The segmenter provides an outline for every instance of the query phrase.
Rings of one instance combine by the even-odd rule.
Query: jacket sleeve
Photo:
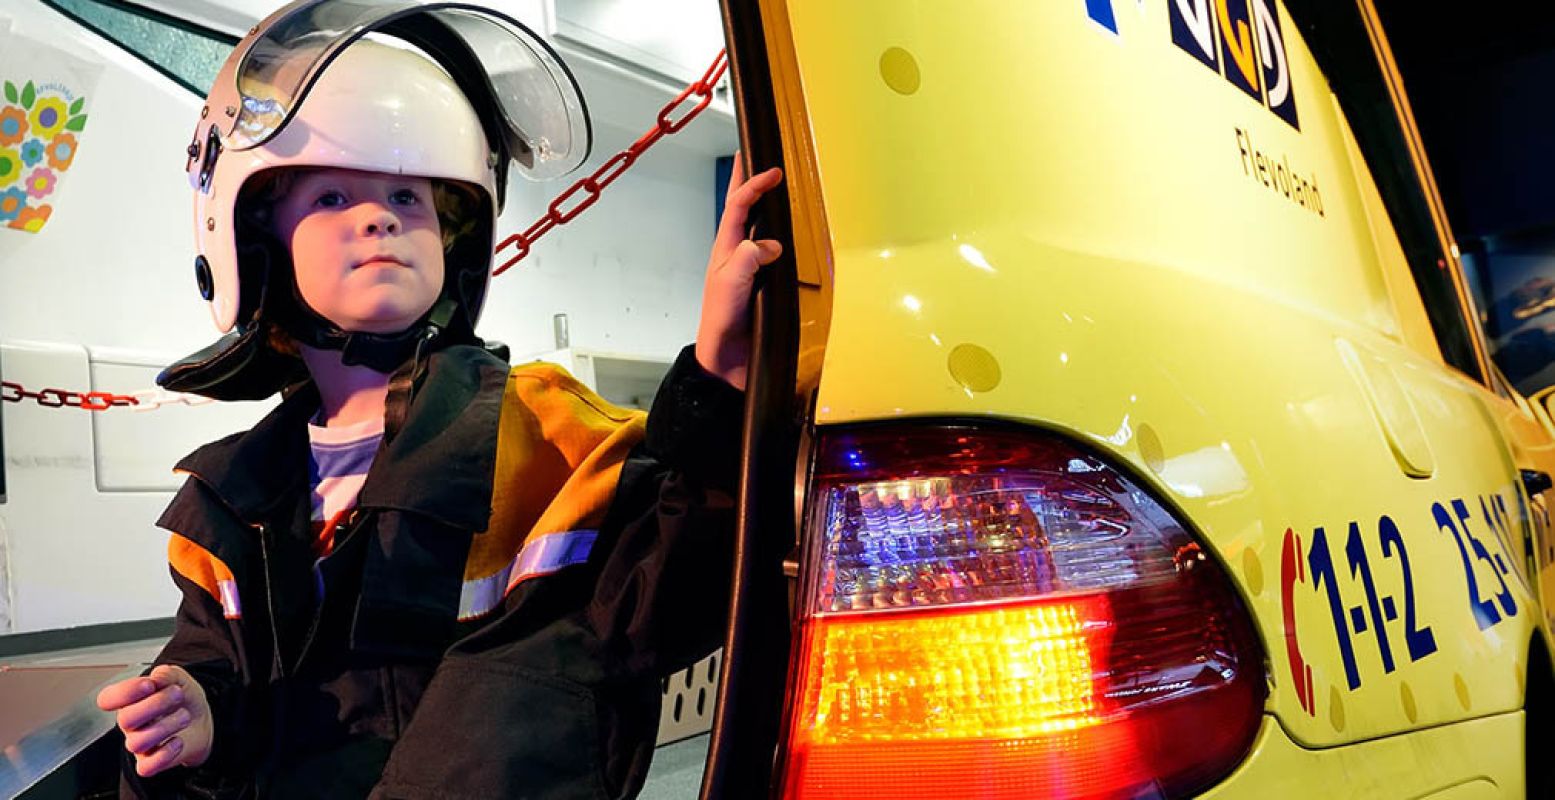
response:
[[[210,706],[214,731],[211,756],[198,768],[174,768],[146,779],[136,775],[134,755],[121,749],[122,765],[121,797],[145,798],[197,798],[217,800],[250,796],[255,759],[265,738],[263,705],[254,695],[256,683],[247,672],[243,640],[239,632],[242,620],[234,577],[224,561],[190,539],[174,532],[169,543],[170,572],[182,595],[171,638],[153,662],[182,667],[199,683]],[[223,581],[228,581],[225,607],[222,601]],[[199,491],[192,483],[183,492]]]
[[[588,610],[591,627],[625,655],[627,669],[665,675],[689,666],[721,644],[727,608],[735,520],[733,496],[738,480],[743,393],[701,369],[691,346],[685,347],[659,390],[648,418],[645,442],[626,464],[601,536],[602,572]]]
[[[626,460],[588,561],[512,592],[500,617],[450,648],[392,754],[374,798],[435,798],[525,797],[534,800],[625,798],[638,793],[651,759],[659,713],[661,677],[698,660],[720,644],[726,609],[734,520],[732,495],[738,462],[743,394],[700,369],[689,346],[683,351],[660,388],[647,422],[646,436]]]

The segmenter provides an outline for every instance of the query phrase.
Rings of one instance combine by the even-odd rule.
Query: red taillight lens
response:
[[[884,427],[823,437],[811,493],[803,603],[784,769],[784,797],[910,800],[914,798],[1104,798],[1192,792],[1223,776],[1246,752],[1256,730],[1265,692],[1262,653],[1245,611],[1222,570],[1167,511],[1121,473],[1054,436],[1007,430]]]

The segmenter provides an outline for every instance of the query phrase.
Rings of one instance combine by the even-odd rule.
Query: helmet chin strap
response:
[[[381,373],[392,374],[423,347],[439,337],[448,327],[458,307],[456,301],[444,294],[420,321],[401,332],[389,334],[345,331],[310,308],[297,296],[298,318],[287,319],[282,327],[298,341],[318,349],[340,351],[344,366],[366,366]]]
[[[385,404],[385,422],[384,441],[392,441],[403,426],[417,390],[426,372],[428,350],[446,327],[457,307],[453,300],[443,296],[434,307],[427,323],[419,328],[424,334],[413,344],[413,351],[409,358],[403,360],[391,373]]]
[[[458,308],[456,300],[445,295],[440,297],[425,317],[407,330],[394,334],[380,334],[344,331],[304,306],[304,314],[312,318],[313,325],[305,322],[288,326],[303,330],[287,331],[300,340],[317,348],[339,350],[342,355],[342,363],[347,366],[363,365],[390,376],[385,406],[385,441],[392,440],[403,425],[426,368],[427,357],[451,322]]]

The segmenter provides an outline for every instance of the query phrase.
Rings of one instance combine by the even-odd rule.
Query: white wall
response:
[[[155,367],[204,346],[217,336],[194,285],[190,200],[183,155],[201,100],[118,48],[32,0],[0,0],[0,13],[16,31],[105,63],[76,159],[56,196],[56,212],[38,236],[0,229],[0,368],[7,379],[28,385],[127,392],[150,388]],[[0,505],[0,635],[171,615],[176,601],[163,559],[166,537],[151,525],[177,481],[167,471],[178,454],[220,433],[245,427],[265,409],[254,404],[216,405],[139,414],[115,410],[98,415],[6,403],[1,407],[9,499]],[[553,349],[552,314],[568,314],[573,346],[667,358],[695,335],[702,272],[713,231],[713,157],[733,152],[736,140],[727,104],[706,113],[683,135],[661,142],[579,219],[549,234],[526,261],[493,281],[480,333],[510,345],[516,358]],[[617,62],[569,55],[597,118],[590,170],[641,134],[674,89],[655,76],[634,74]],[[514,180],[498,235],[527,228],[565,184],[537,185]],[[242,4],[210,3],[240,23],[252,11]]]
[[[89,121],[71,168],[63,174],[50,220],[38,235],[0,229],[0,372],[26,386],[126,392],[151,388],[152,365],[194,350],[210,340],[213,328],[193,289],[189,194],[180,156],[199,108],[198,99],[129,55],[71,24],[39,3],[4,0],[0,8],[16,33],[53,42],[77,55],[102,61],[106,66],[90,97]],[[165,564],[166,537],[152,526],[170,491],[99,491],[95,422],[88,412],[3,403],[7,501],[0,505],[0,590],[7,612],[0,620],[0,633],[21,633],[87,624],[168,616],[177,601]],[[142,424],[146,440],[188,450],[197,427],[204,436],[242,426],[256,414],[253,408],[234,407],[200,414],[209,424],[180,426],[181,412],[119,413],[117,423]],[[118,348],[141,365],[134,384],[93,386],[88,348]],[[145,480],[166,487],[174,483],[168,462]]]
[[[0,15],[11,18],[13,31],[35,39],[51,40],[80,57],[102,60],[107,66],[90,97],[89,122],[81,134],[75,162],[61,177],[50,220],[38,235],[0,229],[0,338],[127,346],[182,354],[203,345],[213,329],[194,289],[190,192],[181,167],[201,101],[146,65],[36,2],[0,0]]]
[[[610,186],[595,206],[573,221],[548,233],[528,258],[493,281],[481,325],[481,334],[510,344],[516,357],[553,349],[552,314],[563,313],[569,316],[572,346],[652,356],[670,356],[695,337],[702,277],[714,228],[713,159],[662,143],[621,179]],[[538,218],[552,198],[533,183],[514,186],[503,220],[505,233],[521,230]],[[630,142],[620,130],[605,129],[586,169],[592,170],[602,161],[599,151],[611,153]]]

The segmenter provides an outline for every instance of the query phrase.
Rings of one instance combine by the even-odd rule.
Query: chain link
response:
[[[100,411],[115,407],[138,406],[139,402],[136,397],[96,391],[83,393],[55,388],[47,388],[35,392],[27,390],[19,384],[8,381],[0,381],[0,401],[18,403],[31,399],[40,406],[47,408],[71,407],[94,411]]]
[[[579,181],[554,199],[543,216],[523,232],[506,237],[494,250],[499,253],[511,244],[515,249],[515,254],[494,270],[492,275],[499,275],[528,255],[537,240],[552,229],[572,220],[596,202],[604,190],[634,164],[639,156],[663,137],[680,131],[710,104],[714,88],[727,69],[727,53],[721,50],[702,77],[688,86],[660,110],[653,127],[626,149],[609,158],[591,175]],[[29,399],[46,408],[70,407],[96,411],[117,407],[130,407],[136,411],[150,411],[170,405],[197,406],[213,402],[210,398],[155,389],[135,392],[130,395],[117,395],[105,392],[80,393],[54,388],[32,392],[13,382],[0,381],[0,402],[19,403]],[[693,104],[686,111],[681,109],[694,100]],[[582,191],[582,199],[574,199]]]
[[[589,176],[577,182],[552,201],[544,215],[523,232],[511,235],[498,244],[494,251],[498,253],[511,245],[515,253],[493,271],[492,275],[499,275],[529,255],[532,247],[539,238],[552,229],[573,219],[597,201],[605,188],[634,164],[640,155],[664,136],[681,130],[710,104],[714,87],[727,68],[727,53],[721,50],[702,78],[691,84],[659,111],[654,126],[628,148],[614,155]],[[695,101],[687,110],[681,111],[695,95]],[[584,193],[582,199],[574,199],[580,192]]]
[[[62,408],[67,407],[93,411],[101,411],[119,407],[127,407],[138,412],[150,411],[169,405],[197,406],[215,402],[210,398],[189,394],[169,392],[161,389],[142,390],[126,395],[120,395],[97,391],[81,393],[55,388],[47,388],[33,392],[16,383],[3,380],[0,384],[0,401],[16,403],[31,400],[41,407],[50,408]]]
[[[133,410],[137,412],[151,411],[170,405],[198,406],[216,402],[211,398],[190,394],[169,392],[161,389],[135,391],[130,397],[134,402]]]

